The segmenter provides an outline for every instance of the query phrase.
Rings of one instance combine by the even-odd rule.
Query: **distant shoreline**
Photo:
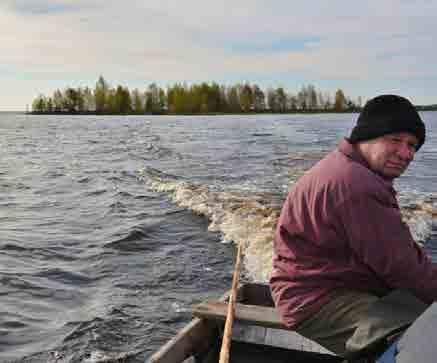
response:
[[[326,110],[310,110],[306,111],[300,110],[295,111],[279,112],[264,111],[262,112],[244,112],[234,113],[228,112],[219,113],[221,112],[207,113],[169,113],[165,112],[147,113],[140,114],[138,113],[107,113],[103,112],[83,111],[72,112],[66,111],[51,112],[43,111],[44,112],[33,111],[25,113],[31,115],[64,115],[81,116],[85,115],[102,116],[214,116],[237,115],[241,116],[244,115],[282,114],[284,115],[289,114],[320,114],[351,113],[356,113],[360,110],[346,110],[342,111]]]
[[[97,80],[94,90],[87,86],[74,88],[68,87],[63,90],[56,89],[50,97],[40,93],[33,101],[31,109],[27,106],[26,111],[34,115],[181,115],[244,115],[267,114],[316,114],[349,113],[360,112],[362,105],[361,95],[354,100],[346,96],[342,89],[337,89],[334,95],[319,90],[313,85],[302,86],[300,90],[293,92],[287,91],[283,87],[269,88],[263,91],[257,84],[248,82],[231,85],[221,85],[216,82],[209,83],[205,82],[189,84],[179,83],[167,86],[166,91],[153,82],[143,91],[137,89],[131,90],[121,85],[113,88],[101,75]],[[427,111],[437,111],[437,104],[415,106],[418,110]]]
[[[256,112],[225,113],[216,112],[214,113],[169,113],[165,112],[147,113],[110,113],[90,111],[79,111],[75,112],[63,111],[54,111],[50,112],[46,111],[41,112],[35,111],[28,112],[18,111],[0,111],[2,113],[36,115],[58,115],[81,116],[155,116],[211,116],[240,115],[238,116],[247,115],[266,115],[271,114],[280,115],[303,114],[338,114],[359,113],[362,109],[355,109],[351,110],[345,110],[341,111],[329,110],[306,110],[308,111],[301,110],[282,112],[274,112],[270,111]],[[437,111],[437,105],[431,105],[429,106],[416,106],[417,111]]]
[[[415,106],[418,111],[437,111],[437,105],[426,105],[424,106]]]

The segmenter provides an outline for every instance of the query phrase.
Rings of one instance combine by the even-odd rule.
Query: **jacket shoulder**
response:
[[[318,185],[331,193],[337,194],[336,197],[343,199],[361,195],[365,195],[380,194],[386,187],[381,177],[376,174],[364,165],[352,159],[338,150],[336,150],[329,154],[316,165],[310,174],[313,174],[311,178],[315,180]]]

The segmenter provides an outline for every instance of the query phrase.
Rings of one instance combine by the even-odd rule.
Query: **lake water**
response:
[[[123,358],[130,362],[142,362],[189,320],[191,306],[207,297],[218,296],[230,287],[234,260],[234,242],[245,245],[244,280],[266,281],[271,267],[272,231],[286,193],[300,175],[336,145],[342,137],[349,134],[357,114],[296,115],[210,116],[206,117],[154,116],[123,117],[117,116],[40,116],[0,114],[0,362],[106,362]],[[427,140],[408,171],[396,183],[403,212],[415,238],[425,244],[425,248],[436,258],[437,174],[437,113],[423,112],[423,117],[427,125]]]

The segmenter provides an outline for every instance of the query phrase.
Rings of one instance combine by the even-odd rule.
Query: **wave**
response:
[[[101,188],[97,189],[85,192],[85,196],[88,197],[98,196],[103,194],[107,192],[108,190],[105,188]]]
[[[158,222],[145,226],[137,226],[133,227],[129,230],[125,236],[120,237],[113,241],[106,243],[104,247],[126,252],[136,252],[153,251],[161,248],[162,244],[156,236],[160,231],[161,227],[159,222]]]
[[[144,352],[139,349],[133,351],[120,353],[106,352],[99,350],[92,351],[85,359],[83,362],[86,363],[109,363],[124,362],[134,358],[138,356]]]
[[[3,188],[19,190],[30,190],[31,188],[31,187],[23,183],[19,182],[15,183],[5,181],[0,184],[0,186]],[[2,174],[3,173],[0,173],[1,176]],[[7,174],[5,173],[3,174],[5,175]]]
[[[150,160],[160,159],[174,157],[172,158],[182,159],[182,155],[174,150],[167,147],[165,147],[157,143],[151,142],[146,142],[143,146],[143,153],[142,155],[145,159]]]
[[[155,169],[147,169],[143,172],[149,176],[148,180],[151,188],[156,191],[169,193],[175,203],[182,207],[190,210],[199,215],[206,216],[210,221],[208,230],[222,233],[222,243],[228,243],[233,242],[237,244],[242,244],[244,249],[244,265],[249,279],[256,281],[266,281],[271,272],[272,250],[272,238],[282,203],[282,195],[274,193],[251,193],[247,191],[231,190],[221,191],[214,187],[194,184],[180,178],[159,171]]]
[[[437,214],[437,195],[423,195],[410,191],[406,192],[402,191],[399,196],[402,215],[404,221],[409,227],[414,239],[421,244],[425,243],[428,240],[435,234]]]
[[[105,244],[104,248],[105,247],[129,252],[142,251],[146,250],[150,248],[149,244],[148,244],[143,241],[149,237],[143,230],[135,229],[128,232],[127,236],[123,237],[111,242]]]
[[[92,181],[92,178],[88,177],[80,177],[75,181],[78,183],[83,184],[88,183]]]
[[[77,258],[71,254],[71,250],[65,248],[53,247],[42,248],[28,247],[24,247],[20,245],[11,243],[6,243],[4,244],[0,244],[0,252],[9,256],[17,256],[22,260],[27,257],[31,257],[33,258],[37,257],[42,260],[52,260],[54,259],[64,261],[73,261]],[[40,226],[43,224],[39,224]]]
[[[7,294],[14,290],[15,291],[19,290],[24,292],[33,291],[45,291],[50,292],[46,288],[27,279],[28,276],[22,275],[24,276],[13,276],[4,274],[0,274],[0,282],[7,290],[6,292],[2,292],[0,295]]]
[[[0,250],[5,251],[11,251],[18,252],[31,251],[32,249],[27,248],[14,244],[10,243],[6,243],[2,245],[0,245]]]
[[[252,133],[252,136],[257,137],[264,137],[273,136],[273,134],[271,133],[264,133],[260,132],[258,133]]]
[[[89,320],[83,321],[71,322],[67,323],[65,327],[69,331],[63,339],[62,344],[57,350],[48,352],[48,354],[56,354],[59,358],[63,358],[69,362],[108,363],[131,361],[136,361],[143,352],[143,349],[137,349],[137,343],[131,330],[125,330],[132,325],[132,319],[139,318],[125,313],[118,309],[114,309],[104,317],[95,317]],[[81,341],[86,344],[86,349],[77,349],[77,341]]]
[[[95,281],[95,279],[86,275],[81,273],[64,270],[60,268],[49,268],[45,270],[35,274],[34,276],[45,278],[52,281],[69,285],[77,285],[88,284]]]
[[[244,263],[245,277],[251,280],[264,282],[268,280],[272,267],[272,250],[274,231],[286,193],[258,193],[245,190],[218,190],[217,186],[198,185],[176,176],[167,174],[155,169],[147,168],[141,172],[147,176],[148,183],[153,191],[169,193],[174,203],[199,215],[207,217],[210,222],[208,230],[222,233],[222,243],[234,242],[236,244],[242,244],[244,251]],[[428,240],[433,234],[433,228],[437,214],[437,196],[421,200],[407,193],[407,198],[403,198],[401,208],[404,220],[410,228],[414,239],[419,243]],[[293,168],[291,173],[293,177],[289,185],[290,189],[296,179],[317,160],[313,154],[311,158],[306,155],[295,155],[286,161],[282,160],[284,164],[293,165],[296,161],[300,173]]]

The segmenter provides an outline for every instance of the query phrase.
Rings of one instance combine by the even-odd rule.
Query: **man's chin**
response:
[[[406,168],[392,167],[385,169],[383,174],[386,178],[390,179],[394,179],[399,177],[405,172]]]

